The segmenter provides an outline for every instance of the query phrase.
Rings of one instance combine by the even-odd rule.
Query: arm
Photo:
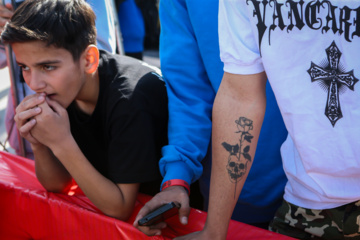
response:
[[[162,21],[162,27],[160,47],[161,69],[166,83],[169,101],[168,105],[169,111],[169,119],[168,128],[169,144],[163,148],[163,156],[159,163],[161,172],[164,178],[163,183],[172,179],[180,179],[184,180],[189,184],[195,182],[202,175],[202,167],[201,162],[205,156],[209,146],[211,135],[211,117],[212,105],[215,97],[215,93],[206,70],[204,64],[197,40],[197,36],[193,27],[185,1],[179,0],[171,0],[169,1],[161,1],[160,10],[160,18]],[[222,67],[221,63],[219,58],[219,67]],[[206,31],[202,34],[206,35]]]
[[[31,133],[34,138],[48,147],[53,154],[46,155],[44,148],[39,151],[34,151],[37,170],[37,175],[44,187],[49,188],[48,182],[55,182],[51,190],[62,191],[67,182],[59,178],[54,178],[53,174],[58,172],[61,169],[66,170],[74,179],[85,194],[97,208],[107,215],[123,220],[127,219],[132,213],[138,190],[139,184],[116,184],[111,181],[99,173],[84,156],[71,134],[66,110],[60,106],[57,102],[47,99],[48,101],[38,106],[42,109],[42,113],[35,117],[36,121],[36,125],[32,128]],[[43,166],[46,165],[54,166],[51,171]]]
[[[179,0],[160,1],[159,11],[161,24],[160,51],[161,69],[166,83],[169,102],[169,119],[168,128],[169,144],[162,149],[163,156],[159,163],[161,173],[164,178],[163,183],[175,179],[181,179],[190,184],[198,179],[202,173],[201,161],[205,156],[209,146],[211,135],[211,111],[215,93],[204,65],[193,24],[190,18],[186,1]],[[177,201],[181,203],[179,215],[180,220],[183,224],[187,224],[187,218],[190,212],[189,198],[184,186],[172,186],[160,192],[141,209],[134,223],[137,228],[137,221],[149,212],[164,203],[172,201]],[[216,50],[217,43],[217,31],[212,27],[201,29],[204,36],[215,36],[207,42],[212,42]],[[152,229],[146,228],[139,229],[148,235],[161,234],[161,232],[152,225]],[[222,65],[218,55],[214,49],[214,57],[217,61],[221,73]],[[217,11],[215,3],[215,7],[205,12],[213,12],[216,17]],[[222,72],[217,79],[220,83]],[[217,20],[212,20],[215,26]],[[162,224],[159,228],[167,226]]]
[[[39,142],[31,133],[36,124],[35,118],[42,112],[42,108],[37,106],[44,105],[45,98],[45,94],[34,94],[28,96],[24,98],[22,102],[17,106],[16,111],[14,118],[16,122],[20,135],[30,142],[33,150],[36,154],[35,163],[35,169],[37,176],[39,180],[46,189],[50,191],[55,191],[59,189],[64,189],[71,181],[71,177],[66,170],[62,165],[52,154],[48,147]]]
[[[176,239],[209,239],[209,235],[213,239],[225,239],[230,219],[234,208],[252,164],[252,160],[255,154],[256,146],[265,112],[266,102],[265,88],[266,84],[266,76],[263,71],[262,73],[251,75],[236,75],[225,73],[214,103],[213,114],[213,132],[212,136],[213,144],[213,160],[211,180],[209,210],[206,223],[202,232],[182,237]],[[235,156],[230,154],[238,151],[233,148],[229,149],[224,143],[232,145],[239,144],[239,150],[241,163],[248,163],[243,175],[228,171],[229,160],[232,161]],[[252,127],[247,127],[243,128],[234,122],[240,117],[244,117],[252,121]],[[252,136],[250,141],[239,140],[244,131],[246,136]],[[247,161],[250,155],[251,160]],[[250,147],[245,150],[246,146]]]

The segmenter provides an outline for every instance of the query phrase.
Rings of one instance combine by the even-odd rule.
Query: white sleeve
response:
[[[220,49],[220,57],[224,64],[224,71],[233,74],[255,74],[264,71],[264,67],[263,67],[257,40],[252,29],[251,23],[249,20],[249,9],[245,0],[219,0],[219,12],[218,21],[219,19],[218,29]]]

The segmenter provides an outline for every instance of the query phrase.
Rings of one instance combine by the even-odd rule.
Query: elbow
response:
[[[35,173],[37,178],[40,183],[46,190],[50,192],[61,193],[65,193],[71,187],[72,183],[72,177],[68,174],[58,174],[55,172],[50,173],[50,172],[42,170],[39,170],[35,164]]]
[[[127,221],[131,216],[133,212],[133,208],[123,208],[113,207],[115,208],[104,209],[102,212],[106,215],[110,217],[112,217],[122,221]]]
[[[63,193],[67,192],[67,191],[72,183],[72,181],[71,179],[67,181],[48,181],[50,180],[45,181],[41,179],[38,178],[38,179],[41,184],[45,189],[46,191],[50,192],[59,193]]]
[[[59,193],[64,193],[66,189],[66,187],[63,187],[59,185],[60,186],[54,185],[42,184],[42,185],[46,190],[46,191],[50,192]]]

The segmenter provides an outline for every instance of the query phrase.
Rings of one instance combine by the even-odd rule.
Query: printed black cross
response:
[[[326,106],[325,110],[325,114],[328,118],[333,126],[334,128],[336,121],[343,117],[340,104],[339,93],[339,88],[343,85],[347,86],[349,89],[354,90],[354,85],[359,81],[354,75],[352,70],[345,73],[341,72],[339,68],[339,64],[340,58],[342,54],[335,43],[334,41],[326,50],[327,56],[329,62],[329,66],[325,68],[322,68],[311,62],[311,67],[306,71],[309,73],[312,82],[316,81],[321,80],[328,84],[329,84],[328,94]]]

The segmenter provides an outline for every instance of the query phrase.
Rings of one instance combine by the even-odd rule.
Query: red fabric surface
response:
[[[103,215],[88,199],[75,184],[66,195],[47,192],[36,179],[33,161],[0,151],[0,240],[15,240],[34,239],[45,240],[84,239],[89,240],[112,239],[151,239],[155,240],[168,239],[203,229],[206,218],[206,213],[192,208],[189,220],[189,224],[185,226],[181,225],[177,216],[172,217],[167,221],[170,228],[165,229],[162,236],[147,237],[131,225],[139,210],[151,197],[141,194],[138,197],[134,213],[129,220],[125,222]],[[231,220],[227,239],[245,239],[249,240],[268,239],[285,240],[291,238]]]

